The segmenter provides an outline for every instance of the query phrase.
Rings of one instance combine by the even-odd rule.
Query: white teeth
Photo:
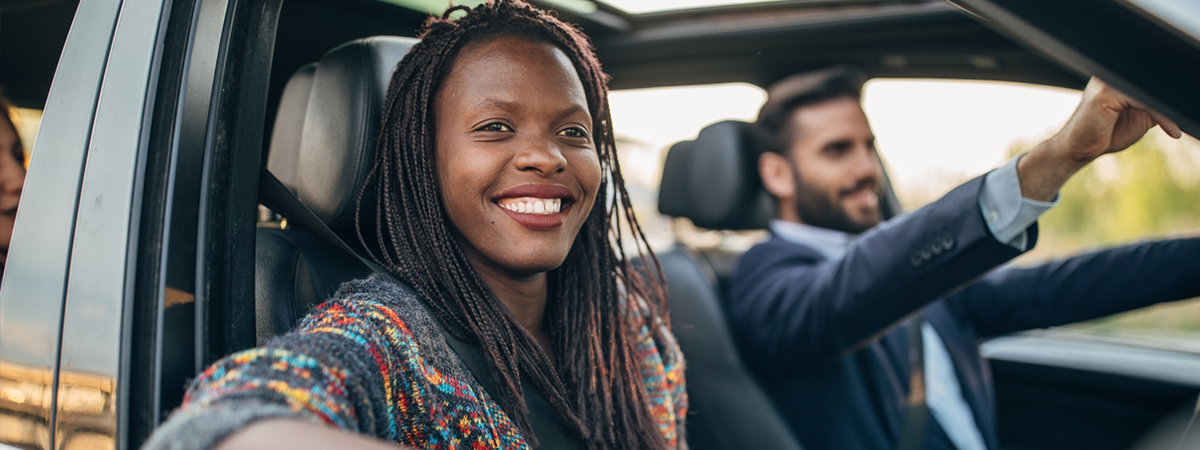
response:
[[[499,206],[508,210],[520,213],[545,215],[557,213],[561,211],[562,199],[544,199],[525,197],[516,199],[501,199],[498,203]]]

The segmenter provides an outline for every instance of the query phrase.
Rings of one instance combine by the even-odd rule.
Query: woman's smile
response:
[[[563,225],[576,198],[575,194],[569,189],[561,185],[529,183],[506,190],[493,200],[497,207],[501,208],[511,219],[528,228],[536,230],[545,230],[557,228]]]

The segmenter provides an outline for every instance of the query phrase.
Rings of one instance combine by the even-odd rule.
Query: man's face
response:
[[[795,208],[800,220],[806,224],[858,234],[873,227],[883,220],[880,205],[883,170],[874,146],[875,139],[865,115],[857,99],[841,98],[801,107],[793,113],[788,124],[794,137],[788,155],[795,173]]]

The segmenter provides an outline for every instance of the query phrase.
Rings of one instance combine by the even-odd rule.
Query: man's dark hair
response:
[[[536,445],[520,383],[521,373],[527,374],[571,432],[586,441],[589,449],[666,449],[667,441],[651,413],[636,353],[637,339],[629,327],[639,298],[649,306],[649,317],[644,318],[655,338],[663,339],[655,324],[668,322],[663,276],[635,218],[618,163],[607,96],[606,78],[586,36],[581,31],[519,0],[498,0],[475,7],[456,6],[424,23],[421,39],[397,66],[387,91],[375,164],[358,199],[356,222],[360,240],[372,259],[415,288],[429,304],[432,314],[455,336],[481,345],[498,392],[491,393],[530,443]],[[435,167],[435,99],[460,50],[470,43],[497,36],[513,36],[554,45],[568,55],[578,74],[586,95],[603,176],[595,202],[562,265],[548,273],[547,324],[559,365],[557,371],[533,338],[497,298],[475,272],[455,240],[453,226],[445,212]],[[622,243],[622,224],[629,226],[638,253],[650,268],[643,279],[633,268]],[[615,201],[608,200],[610,181]]]
[[[798,108],[840,98],[860,99],[863,86],[867,78],[864,72],[856,68],[848,66],[836,66],[826,69],[793,75],[776,82],[768,88],[768,99],[760,110],[754,127],[761,142],[760,151],[769,151],[787,156],[787,151],[798,130],[789,125],[792,115]]]

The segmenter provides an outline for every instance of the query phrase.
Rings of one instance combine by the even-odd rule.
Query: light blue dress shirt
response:
[[[943,342],[933,327],[926,322],[922,327],[926,381],[926,402],[932,414],[959,450],[985,450],[986,446],[974,417],[962,394],[953,364]],[[991,233],[999,241],[1024,252],[1028,243],[1026,229],[1058,202],[1058,196],[1051,202],[1039,202],[1022,197],[1016,168],[1021,154],[985,176],[978,202],[980,210]],[[773,220],[770,225],[772,232],[783,239],[813,248],[828,259],[837,259],[843,256],[846,248],[856,236],[848,233],[791,222]]]

